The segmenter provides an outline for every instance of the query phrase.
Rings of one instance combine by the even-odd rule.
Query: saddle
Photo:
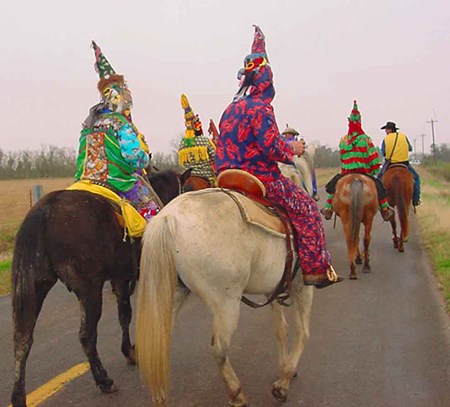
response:
[[[119,223],[125,230],[124,239],[127,233],[131,238],[137,238],[142,237],[147,223],[146,221],[132,205],[127,201],[123,199],[112,190],[88,180],[81,180],[69,186],[66,190],[82,190],[103,196],[110,201],[114,210]]]
[[[388,167],[386,171],[387,171],[392,168],[403,168],[409,171],[408,166],[404,163],[390,163]]]
[[[258,308],[271,303],[276,299],[281,305],[286,305],[292,285],[292,281],[298,271],[299,267],[298,258],[293,268],[293,250],[297,250],[297,247],[292,248],[292,239],[296,247],[295,231],[289,218],[285,211],[273,203],[266,199],[266,190],[261,181],[251,174],[245,171],[238,169],[231,169],[221,172],[217,179],[218,187],[225,193],[233,199],[238,207],[244,220],[249,223],[261,228],[271,234],[285,239],[287,252],[285,266],[282,278],[274,291],[269,297],[266,302],[262,304],[256,303],[244,296],[240,299],[246,304],[254,308]]]

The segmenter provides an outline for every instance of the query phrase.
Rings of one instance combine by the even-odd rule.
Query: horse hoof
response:
[[[111,379],[110,383],[107,383],[99,386],[102,392],[103,393],[108,394],[113,393],[118,391],[118,387],[115,385],[114,384],[114,383]]]
[[[284,402],[283,403],[287,401],[287,396],[286,392],[279,387],[275,387],[275,385],[272,389],[272,394],[275,399],[280,402]]]
[[[399,249],[398,247],[398,251],[402,253],[404,252],[404,247],[400,247]]]
[[[136,365],[136,361],[135,350],[134,344],[130,349],[128,355],[126,355],[126,359],[128,364],[131,365]]]
[[[370,266],[364,266],[362,271],[365,273],[370,273],[371,271],[371,270]]]
[[[361,257],[357,257],[355,260],[355,263],[359,265],[362,264],[362,258]]]
[[[358,279],[357,275],[350,275],[349,278],[351,280],[357,280]]]

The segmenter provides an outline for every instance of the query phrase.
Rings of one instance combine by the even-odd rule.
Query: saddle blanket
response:
[[[121,213],[117,214],[123,218],[118,221],[126,227],[127,232],[130,237],[137,238],[142,237],[147,223],[146,221],[130,203],[108,188],[95,184],[88,180],[83,180],[76,182],[67,188],[67,190],[81,190],[100,195],[114,202],[120,207]]]
[[[222,193],[225,195],[229,194],[233,195],[235,201],[241,213],[243,218],[246,222],[256,226],[273,235],[285,239],[286,237],[284,226],[279,217],[274,214],[267,208],[263,205],[238,192],[226,189],[218,188],[209,188],[189,193],[193,194]]]

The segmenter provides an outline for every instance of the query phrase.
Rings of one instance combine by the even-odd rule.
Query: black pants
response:
[[[380,202],[386,198],[387,196],[385,189],[380,179],[371,176],[367,174],[360,174],[368,177],[375,182],[376,187],[378,196],[378,201]],[[330,194],[334,194],[335,192],[337,182],[344,176],[349,174],[337,174],[326,184],[325,188],[326,192]]]

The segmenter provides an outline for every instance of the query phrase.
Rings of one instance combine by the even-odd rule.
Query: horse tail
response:
[[[32,330],[35,322],[37,309],[36,304],[35,280],[37,272],[44,266],[46,255],[43,245],[44,235],[49,214],[49,207],[39,207],[31,211],[25,218],[16,236],[11,272],[12,284],[12,303],[14,324],[16,332],[28,332]]]
[[[363,184],[361,180],[356,179],[350,184],[351,196],[351,218],[351,228],[350,241],[352,248],[355,248],[358,243],[359,234],[361,222],[362,221],[363,209],[362,203],[363,199]]]
[[[137,360],[141,376],[150,389],[154,403],[165,403],[168,387],[168,381],[170,361],[170,351],[173,327],[172,312],[175,291],[177,283],[177,277],[173,253],[173,228],[168,218],[162,215],[153,218],[148,225],[144,234],[140,268],[140,275],[137,292],[136,339]]]
[[[407,207],[405,199],[405,188],[404,184],[399,176],[395,176],[395,180],[393,180],[395,198],[401,230],[402,232],[402,237],[408,236],[409,232],[409,225],[407,221]]]

